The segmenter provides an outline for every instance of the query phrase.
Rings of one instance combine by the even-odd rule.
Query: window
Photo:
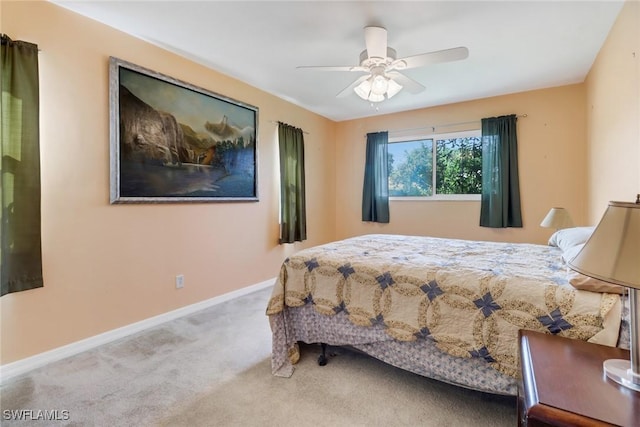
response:
[[[389,141],[388,152],[389,196],[397,198],[417,198],[479,200],[482,181],[482,150],[480,130],[474,131],[430,135],[426,137],[394,138]]]

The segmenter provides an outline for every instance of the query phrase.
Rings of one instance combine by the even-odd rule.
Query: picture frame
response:
[[[110,117],[110,203],[250,202],[258,201],[258,108],[115,57],[110,57],[109,65]]]

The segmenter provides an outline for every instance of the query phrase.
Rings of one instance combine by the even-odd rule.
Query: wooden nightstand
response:
[[[522,375],[518,396],[518,425],[530,427],[563,426],[616,426],[635,427],[640,426],[640,393],[625,388],[606,378],[602,366],[603,361],[610,358],[629,359],[629,351],[525,330],[520,330],[520,355]]]

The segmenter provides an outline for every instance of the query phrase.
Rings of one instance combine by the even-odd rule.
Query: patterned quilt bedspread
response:
[[[382,326],[389,336],[398,341],[433,340],[439,349],[452,356],[484,359],[490,366],[507,375],[518,376],[517,335],[518,329],[529,329],[612,346],[616,344],[620,322],[620,299],[618,295],[579,291],[569,285],[559,249],[544,245],[474,241],[398,235],[365,235],[306,249],[286,259],[282,266],[267,308],[269,317],[282,316],[286,308],[312,305],[317,312],[327,316],[344,313],[355,326]]]

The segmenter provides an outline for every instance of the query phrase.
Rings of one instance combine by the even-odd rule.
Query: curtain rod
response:
[[[400,129],[393,130],[387,131],[390,133],[395,133],[421,130],[430,129],[435,133],[436,128],[450,127],[478,123],[482,120],[474,120],[472,121],[460,122],[437,125],[426,126],[414,128]],[[525,118],[529,115],[525,114],[515,116],[518,118]]]
[[[270,123],[278,124],[280,123],[279,121],[269,120]],[[309,132],[303,130],[303,134],[309,134]]]

